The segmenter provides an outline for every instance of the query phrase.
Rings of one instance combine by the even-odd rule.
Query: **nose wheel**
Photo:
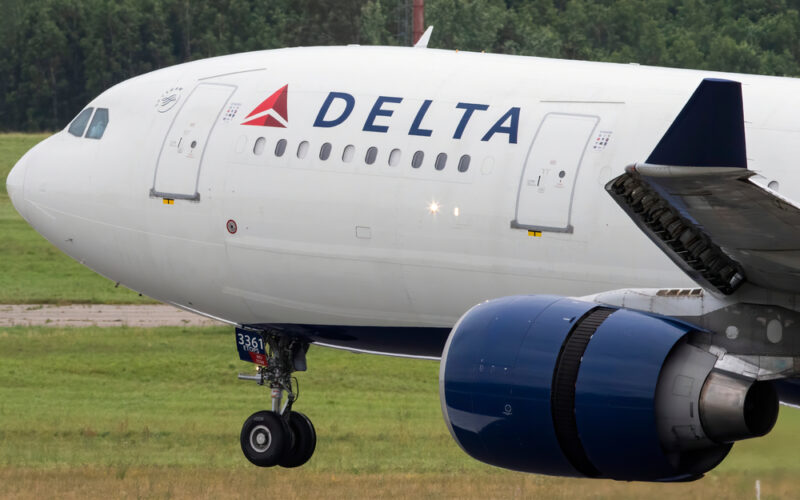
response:
[[[312,456],[316,446],[316,433],[312,423],[305,414],[292,411],[288,413],[288,418],[271,411],[259,411],[250,416],[243,425],[240,436],[240,444],[245,457],[253,464],[262,467],[271,467],[277,465],[287,468],[299,467],[307,462]]]
[[[271,467],[277,464],[284,456],[287,444],[292,440],[288,426],[281,416],[271,411],[259,411],[250,416],[245,422],[241,431],[240,440],[243,453],[250,462],[261,467]]]
[[[281,467],[290,468],[298,467],[306,463],[314,453],[316,445],[316,433],[313,425],[311,421],[305,414],[298,412],[291,412],[289,415],[288,424],[289,430],[293,438],[291,441],[291,446],[285,450],[284,456],[278,462]]]
[[[266,344],[270,347],[268,354],[262,348],[260,352],[263,357],[253,356],[259,362],[258,375],[239,375],[239,379],[254,380],[260,385],[271,387],[272,411],[260,411],[253,414],[243,424],[240,436],[240,444],[245,457],[256,466],[269,467],[277,465],[287,468],[299,467],[307,462],[312,456],[316,447],[316,432],[311,420],[303,413],[292,411],[292,406],[299,396],[299,386],[291,374],[295,371],[305,371],[306,367],[305,355],[309,344],[282,336],[260,333],[260,337],[264,341],[259,344],[244,337],[247,345],[255,347]],[[286,395],[285,404],[281,407],[284,391]],[[241,336],[237,329],[237,337]]]

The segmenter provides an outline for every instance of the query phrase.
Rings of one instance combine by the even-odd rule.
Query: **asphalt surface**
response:
[[[224,324],[217,321],[164,304],[154,305],[76,305],[60,306],[27,304],[29,305],[0,305],[0,327],[19,326],[42,326],[63,327],[70,326],[81,327],[90,326],[109,327],[118,326],[141,327],[176,326],[211,326]]]

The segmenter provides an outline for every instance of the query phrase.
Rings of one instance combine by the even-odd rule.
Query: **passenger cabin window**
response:
[[[93,139],[101,139],[108,124],[109,120],[109,113],[107,108],[98,108],[95,113],[85,137]]]
[[[74,119],[69,126],[68,131],[70,134],[80,138],[83,134],[90,119],[94,108],[89,107],[81,111]]]
[[[461,172],[466,172],[469,168],[470,160],[470,156],[465,154],[460,158],[458,166],[458,171]]]
[[[352,161],[354,157],[355,149],[356,148],[352,145],[348,145],[344,148],[343,152],[342,157],[343,162],[348,163]]]
[[[365,157],[365,161],[367,165],[372,165],[376,161],[377,155],[377,148],[373,146],[368,149]]]
[[[390,167],[391,166],[395,166],[399,164],[401,157],[401,151],[398,149],[393,149],[390,153],[388,162]]]
[[[420,168],[422,164],[424,157],[424,152],[422,151],[416,151],[413,156],[412,159],[411,166],[414,168]]]
[[[309,148],[309,142],[307,141],[303,141],[298,145],[297,154],[297,158],[302,159],[307,155]]]
[[[287,142],[285,139],[281,139],[276,143],[275,152],[275,156],[278,157],[282,157],[285,152],[287,144]]]
[[[437,157],[435,163],[435,169],[440,171],[444,169],[446,165],[447,159],[447,154],[445,153],[440,153]]]
[[[320,151],[319,156],[320,160],[326,161],[330,156],[331,151],[333,146],[329,143],[324,143],[321,148]]]
[[[261,155],[263,152],[265,148],[266,140],[264,137],[259,137],[255,142],[253,149],[253,153],[256,155]]]

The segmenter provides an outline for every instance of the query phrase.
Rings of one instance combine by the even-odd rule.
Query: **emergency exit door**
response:
[[[518,190],[515,219],[511,222],[511,227],[540,231],[572,232],[570,217],[574,187],[587,145],[599,120],[597,116],[556,113],[549,113],[543,118],[528,154]]]
[[[176,115],[164,141],[157,163],[151,195],[165,198],[199,200],[197,185],[204,155],[213,130],[226,103],[236,88],[232,85],[201,83],[194,89]]]

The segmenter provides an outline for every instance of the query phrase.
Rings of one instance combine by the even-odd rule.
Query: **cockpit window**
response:
[[[109,121],[109,116],[108,109],[104,108],[98,108],[95,113],[86,135],[87,138],[97,139],[101,139]]]
[[[93,111],[93,108],[89,107],[80,112],[72,122],[69,126],[68,131],[71,134],[77,137],[81,137],[85,130]]]

